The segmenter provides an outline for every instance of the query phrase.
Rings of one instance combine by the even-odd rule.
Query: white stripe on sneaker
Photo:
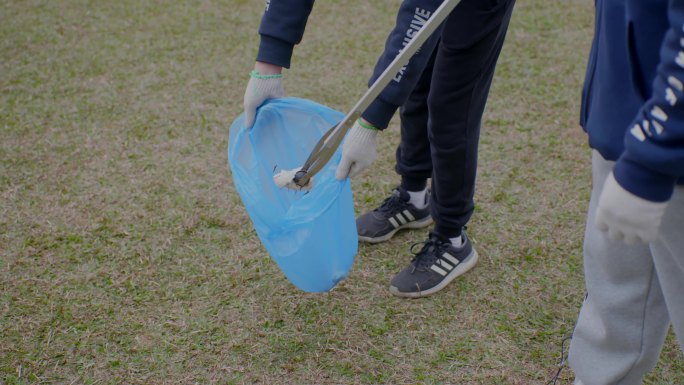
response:
[[[433,264],[431,267],[432,270],[438,273],[443,276],[446,276],[447,274],[448,273],[436,265]]]
[[[457,265],[461,262],[457,259],[455,258],[451,255],[446,252],[444,254],[443,252],[442,258],[450,262],[455,265]]]
[[[443,267],[447,269],[447,271],[451,271],[452,270],[454,266],[453,266],[444,260],[438,260],[439,264]]]
[[[402,214],[410,221],[414,221],[415,219],[415,217],[410,213],[411,212],[407,209],[402,212]]]
[[[395,216],[396,219],[403,225],[407,223],[408,222],[406,218],[403,217],[401,213],[397,213]]]
[[[399,226],[399,225],[395,219],[391,217],[387,219],[389,220],[390,224],[391,223],[394,228],[398,228]]]

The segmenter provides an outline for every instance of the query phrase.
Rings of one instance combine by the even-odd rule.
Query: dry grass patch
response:
[[[0,318],[0,384],[48,383],[377,383],[544,384],[555,370],[562,338],[571,331],[583,293],[580,251],[585,209],[589,194],[589,153],[577,121],[580,91],[592,29],[591,1],[519,1],[492,89],[482,131],[476,212],[468,229],[482,258],[477,268],[434,297],[409,302],[388,294],[388,280],[409,261],[408,247],[426,236],[420,231],[401,233],[385,246],[361,245],[351,275],[328,294],[305,294],[290,285],[262,248],[230,180],[226,152],[228,124],[241,112],[242,95],[258,44],[257,30],[263,5],[245,1],[91,1],[5,2],[0,19]],[[308,31],[285,75],[286,92],[345,110],[360,96],[394,19],[396,3],[388,0],[369,3],[355,0],[319,2],[312,14]],[[399,181],[393,170],[394,148],[399,138],[396,119],[380,139],[379,158],[371,170],[353,182],[357,212],[374,208]],[[684,383],[684,364],[671,335],[658,366],[647,384]],[[565,370],[562,383],[571,383],[572,372]]]

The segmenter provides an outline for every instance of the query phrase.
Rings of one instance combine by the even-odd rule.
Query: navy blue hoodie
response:
[[[684,0],[596,0],[595,36],[589,60],[582,99],[581,124],[588,134],[590,146],[600,152],[605,159],[617,161],[613,171],[616,179],[622,187],[638,196],[651,201],[661,202],[669,200],[676,184],[684,174]]]
[[[313,6],[314,0],[268,0],[259,30],[261,40],[256,60],[289,68],[293,49],[302,39],[307,20]],[[441,26],[424,44],[422,48],[413,56],[407,66],[400,71],[378,97],[362,115],[368,122],[381,129],[386,127],[399,106],[404,103],[415,86],[433,51],[439,40]],[[443,1],[441,0],[404,0],[400,6],[395,25],[386,42],[384,51],[377,61],[373,74],[369,81],[369,87],[422,26]]]

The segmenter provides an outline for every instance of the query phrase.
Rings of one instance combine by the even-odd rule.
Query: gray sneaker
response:
[[[453,246],[450,241],[430,232],[428,240],[422,243],[423,247],[415,256],[409,265],[391,280],[390,292],[396,296],[414,298],[424,297],[438,292],[454,279],[471,269],[477,262],[478,256],[465,232],[462,232],[463,242],[460,247]]]
[[[372,243],[378,243],[388,240],[398,231],[402,229],[409,228],[418,229],[429,225],[433,222],[430,214],[429,205],[422,209],[419,209],[409,202],[409,193],[400,186],[392,191],[392,193],[377,209],[359,216],[356,221],[358,235],[360,241]],[[429,191],[426,195],[426,204],[429,199]]]

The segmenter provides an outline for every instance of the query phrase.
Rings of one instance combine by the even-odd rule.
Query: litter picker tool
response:
[[[445,0],[435,11],[428,20],[375,81],[342,121],[328,130],[314,147],[304,164],[295,174],[293,181],[300,189],[306,187],[313,176],[319,172],[331,158],[354,123],[402,68],[407,64],[411,58],[458,4],[462,0]]]

